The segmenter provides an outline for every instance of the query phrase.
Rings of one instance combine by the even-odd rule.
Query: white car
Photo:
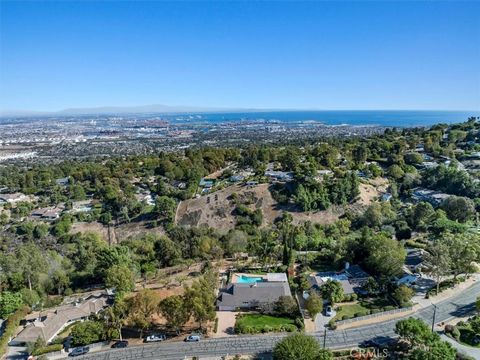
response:
[[[187,342],[196,342],[200,341],[200,336],[196,335],[190,335],[186,337],[184,341]]]
[[[162,334],[154,334],[146,337],[145,342],[158,342],[166,340],[166,335]]]
[[[332,316],[333,312],[332,308],[331,306],[327,306],[325,309],[325,316]]]

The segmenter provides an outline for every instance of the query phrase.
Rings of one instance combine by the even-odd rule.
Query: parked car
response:
[[[150,335],[145,338],[145,342],[158,342],[166,340],[166,335],[162,334],[154,334]]]
[[[366,340],[359,344],[360,349],[361,348],[375,348],[380,349],[380,350],[389,348],[389,347],[394,345],[397,341],[394,339],[383,337],[374,339]]]
[[[78,347],[74,349],[70,352],[68,356],[73,357],[84,355],[88,353],[89,352],[89,348],[88,346],[84,346],[82,347]]]
[[[119,340],[121,341],[117,341],[110,347],[113,348],[126,348],[128,345],[128,341],[124,340]]]
[[[332,316],[333,312],[333,310],[331,306],[327,306],[325,309],[325,316]]]
[[[366,340],[359,344],[360,349],[361,348],[379,348],[383,345],[381,343],[375,340]]]
[[[190,335],[186,337],[184,341],[189,342],[196,342],[200,341],[200,336],[198,335]]]

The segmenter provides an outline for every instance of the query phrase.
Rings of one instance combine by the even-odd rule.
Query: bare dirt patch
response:
[[[331,223],[339,219],[347,209],[353,211],[360,211],[387,190],[388,182],[384,179],[376,179],[360,184],[360,195],[357,202],[344,206],[333,206],[324,211],[310,212],[303,212],[291,204],[287,206],[278,204],[273,198],[269,190],[270,184],[260,184],[254,187],[248,187],[241,185],[233,185],[223,189],[199,198],[182,201],[178,207],[175,220],[177,224],[185,226],[197,226],[206,225],[221,230],[227,231],[235,227],[236,221],[234,210],[236,206],[232,199],[232,194],[236,194],[242,202],[246,201],[250,209],[254,210],[258,208],[262,209],[263,215],[263,226],[271,225],[284,211],[292,214],[294,223],[301,223],[307,221],[323,224]]]
[[[110,228],[98,222],[77,222],[72,225],[71,234],[82,232],[82,233],[89,232],[93,232],[97,233],[108,243],[113,244],[117,244],[123,241],[149,233],[154,233],[159,235],[163,235],[164,231],[162,227],[151,228],[147,227],[147,222],[134,222],[123,224],[116,226],[110,226]]]

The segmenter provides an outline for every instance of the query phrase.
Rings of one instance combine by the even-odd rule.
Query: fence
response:
[[[371,319],[383,316],[396,314],[411,311],[413,307],[409,307],[403,308],[386,311],[368,315],[353,318],[344,320],[337,321],[336,320],[335,325],[342,325],[351,323],[359,321]]]

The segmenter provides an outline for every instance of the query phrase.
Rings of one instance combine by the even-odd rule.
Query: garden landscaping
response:
[[[473,347],[480,348],[480,316],[474,316],[465,322],[461,321],[456,326],[450,325],[445,326],[445,334],[460,343],[469,346]]]

